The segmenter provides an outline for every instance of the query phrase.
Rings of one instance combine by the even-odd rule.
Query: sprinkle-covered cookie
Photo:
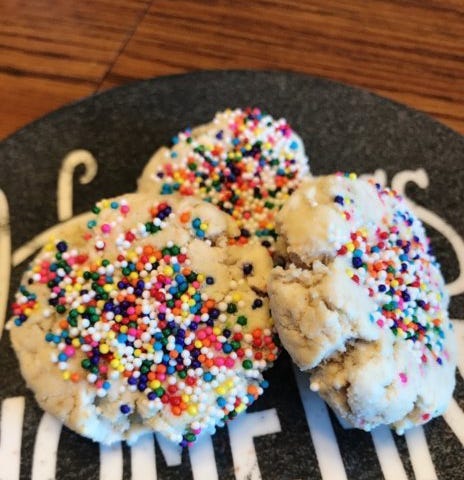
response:
[[[276,120],[256,108],[243,110],[227,110],[217,114],[211,123],[191,130],[185,130],[172,139],[172,147],[159,149],[148,163],[139,181],[139,191],[167,194],[175,192],[188,196],[195,195],[217,206],[236,220],[241,232],[230,242],[242,244],[255,237],[272,252],[276,238],[275,216],[282,205],[308,172],[308,160],[301,140],[284,119]]]
[[[267,250],[259,245],[228,246],[228,239],[239,234],[233,219],[214,206],[192,197],[141,195],[137,194],[98,202],[86,221],[74,220],[64,223],[59,233],[36,257],[25,274],[13,305],[13,317],[9,324],[12,342],[28,385],[34,392],[39,404],[80,434],[107,444],[123,439],[132,442],[143,432],[157,431],[183,446],[191,444],[202,431],[210,432],[243,411],[262,394],[267,385],[261,373],[275,360],[278,351],[273,334],[265,283],[272,266]]]
[[[429,249],[429,242],[420,221],[396,193],[377,184],[356,179],[355,175],[340,174],[306,180],[285,205],[277,217],[277,228],[287,261],[286,268],[274,268],[269,284],[271,308],[281,340],[297,364],[311,373],[311,388],[318,391],[339,414],[355,426],[368,430],[380,424],[388,424],[400,432],[443,413],[452,395],[456,362],[455,339],[447,311],[448,297],[439,266]]]

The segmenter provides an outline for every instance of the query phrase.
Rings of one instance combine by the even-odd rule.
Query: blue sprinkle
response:
[[[360,268],[363,264],[363,262],[361,258],[359,257],[353,257],[352,262],[353,267],[356,268]]]
[[[339,195],[335,196],[334,201],[334,202],[339,204],[343,206],[344,204],[344,198],[342,196]]]

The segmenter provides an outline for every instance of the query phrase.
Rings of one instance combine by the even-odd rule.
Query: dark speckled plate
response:
[[[99,171],[89,184],[79,184],[80,166],[75,171],[73,210],[75,214],[88,210],[97,199],[134,190],[137,179],[150,155],[180,129],[209,121],[216,111],[229,107],[256,105],[276,116],[284,116],[305,141],[315,175],[339,170],[377,173],[378,178],[391,182],[420,207],[418,211],[426,222],[452,293],[451,310],[463,350],[464,286],[464,242],[464,138],[422,114],[360,90],[323,80],[295,74],[255,72],[204,72],[140,82],[97,95],[45,116],[4,141],[0,146],[0,216],[0,310],[6,311],[7,286],[10,277],[10,299],[27,261],[19,248],[57,222],[57,180],[63,158],[73,149],[86,149],[94,155]],[[161,439],[150,437],[131,449],[122,444],[106,450],[68,431],[39,409],[21,378],[7,332],[3,335],[0,348],[0,393],[1,409],[0,478],[68,479],[170,478],[307,479],[404,479],[464,479],[464,392],[462,352],[454,399],[446,415],[400,437],[383,428],[367,433],[344,428],[316,396],[308,393],[304,379],[295,375],[288,357],[284,354],[267,376],[272,386],[248,413],[188,451],[181,452]],[[8,208],[12,236],[7,228]],[[12,262],[8,259],[11,236]]]

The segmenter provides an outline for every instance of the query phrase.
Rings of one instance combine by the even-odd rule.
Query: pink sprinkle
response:
[[[131,208],[127,205],[121,205],[120,209],[121,213],[125,215],[125,214],[129,213],[130,209]]]
[[[384,321],[382,319],[378,319],[376,323],[381,327],[385,326],[384,325]]]
[[[111,232],[111,227],[110,225],[105,223],[101,226],[101,230],[102,232],[107,234]]]
[[[214,362],[215,366],[219,367],[223,366],[225,362],[223,357],[218,357],[214,359]]]
[[[59,294],[61,290],[60,287],[56,286],[54,287],[53,288],[53,292]]]
[[[70,346],[68,346],[64,349],[64,353],[68,356],[66,357],[70,357],[74,356],[75,352],[75,351],[74,347]]]
[[[99,372],[103,374],[107,373],[108,371],[108,366],[106,365],[101,365],[99,368]]]
[[[137,333],[137,330],[133,328],[129,328],[127,334],[128,332],[128,335],[135,337]]]
[[[193,283],[192,281],[192,286],[196,289],[200,288],[200,283],[198,281],[194,281]]]
[[[127,309],[127,313],[130,315],[134,314],[135,312],[135,308],[132,306],[131,306]]]
[[[231,368],[233,367],[235,362],[234,361],[232,358],[229,357],[225,359],[225,365],[226,367]]]
[[[165,313],[166,311],[166,305],[160,305],[158,308],[160,313]]]
[[[205,339],[207,335],[206,334],[205,330],[201,330],[199,331],[198,331],[197,335],[197,339],[201,340]]]
[[[406,374],[404,373],[400,373],[399,376],[401,380],[402,383],[407,383],[408,379]]]

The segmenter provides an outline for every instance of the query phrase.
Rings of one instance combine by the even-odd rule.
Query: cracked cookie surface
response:
[[[272,266],[267,250],[259,245],[237,246],[228,243],[239,230],[233,219],[212,205],[192,197],[133,194],[98,202],[86,219],[67,221],[33,261],[24,276],[13,306],[14,315],[9,324],[11,338],[24,378],[42,407],[62,420],[68,427],[96,441],[109,444],[121,440],[132,443],[143,433],[155,431],[184,446],[193,443],[201,432],[211,432],[244,410],[262,394],[267,385],[261,374],[275,360],[278,350],[274,342],[273,325],[269,313],[266,282]]]
[[[279,253],[286,261],[285,267],[275,267],[268,282],[271,309],[281,341],[300,368],[310,372],[311,389],[318,391],[338,414],[357,427],[368,430],[385,423],[400,432],[443,413],[449,403],[455,383],[456,350],[454,334],[447,312],[448,298],[439,266],[431,253],[422,224],[409,209],[404,200],[392,191],[350,175],[338,174],[305,180],[299,189],[293,194],[277,216],[277,231],[279,235]]]

